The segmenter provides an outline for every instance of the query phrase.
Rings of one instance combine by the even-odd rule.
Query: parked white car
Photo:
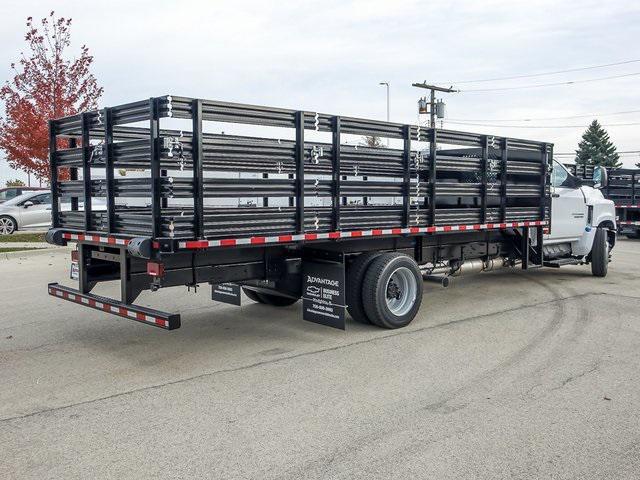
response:
[[[47,191],[32,191],[15,197],[5,202],[0,205],[0,235],[13,234],[16,230],[29,229],[41,229],[48,228],[51,224],[51,193]]]
[[[51,193],[48,191],[33,191],[20,195],[0,204],[0,235],[6,235],[14,233],[16,230],[35,229],[46,229],[51,227]],[[92,201],[92,210],[97,211],[102,210],[106,210],[106,204],[103,198],[94,198]],[[62,211],[68,211],[72,208],[68,199],[63,199],[60,207]],[[79,202],[79,208],[83,209],[83,202]]]

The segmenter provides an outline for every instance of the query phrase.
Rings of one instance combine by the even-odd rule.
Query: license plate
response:
[[[70,278],[74,280],[78,280],[79,278],[79,267],[78,263],[74,262],[71,263],[70,272]]]

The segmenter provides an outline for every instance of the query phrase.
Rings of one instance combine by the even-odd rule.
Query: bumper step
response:
[[[147,324],[168,330],[173,330],[180,327],[180,315],[176,314],[170,314],[163,312],[134,305],[129,305],[104,297],[91,294],[83,294],[74,289],[51,282],[48,286],[48,293],[54,297],[66,300],[99,310],[117,315],[121,317]]]

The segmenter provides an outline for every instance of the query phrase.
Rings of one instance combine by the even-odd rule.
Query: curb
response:
[[[29,250],[12,252],[0,253],[0,261],[4,260],[8,260],[18,258],[29,258],[33,256],[39,256],[43,255],[57,252],[63,250],[72,250],[67,247],[51,247],[53,248],[48,248],[33,250]]]

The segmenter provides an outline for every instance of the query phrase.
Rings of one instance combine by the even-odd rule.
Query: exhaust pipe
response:
[[[452,280],[450,276],[444,275],[423,275],[423,279],[430,282],[437,283],[444,288],[446,288],[450,286]]]
[[[450,265],[443,264],[431,266],[433,264],[427,264],[421,267],[423,274],[423,279],[427,281],[438,283],[445,288],[449,286],[452,278],[475,273],[487,272],[506,267],[514,266],[519,262],[515,262],[506,257],[501,256],[488,259],[489,260],[475,259],[468,260],[456,265]]]

